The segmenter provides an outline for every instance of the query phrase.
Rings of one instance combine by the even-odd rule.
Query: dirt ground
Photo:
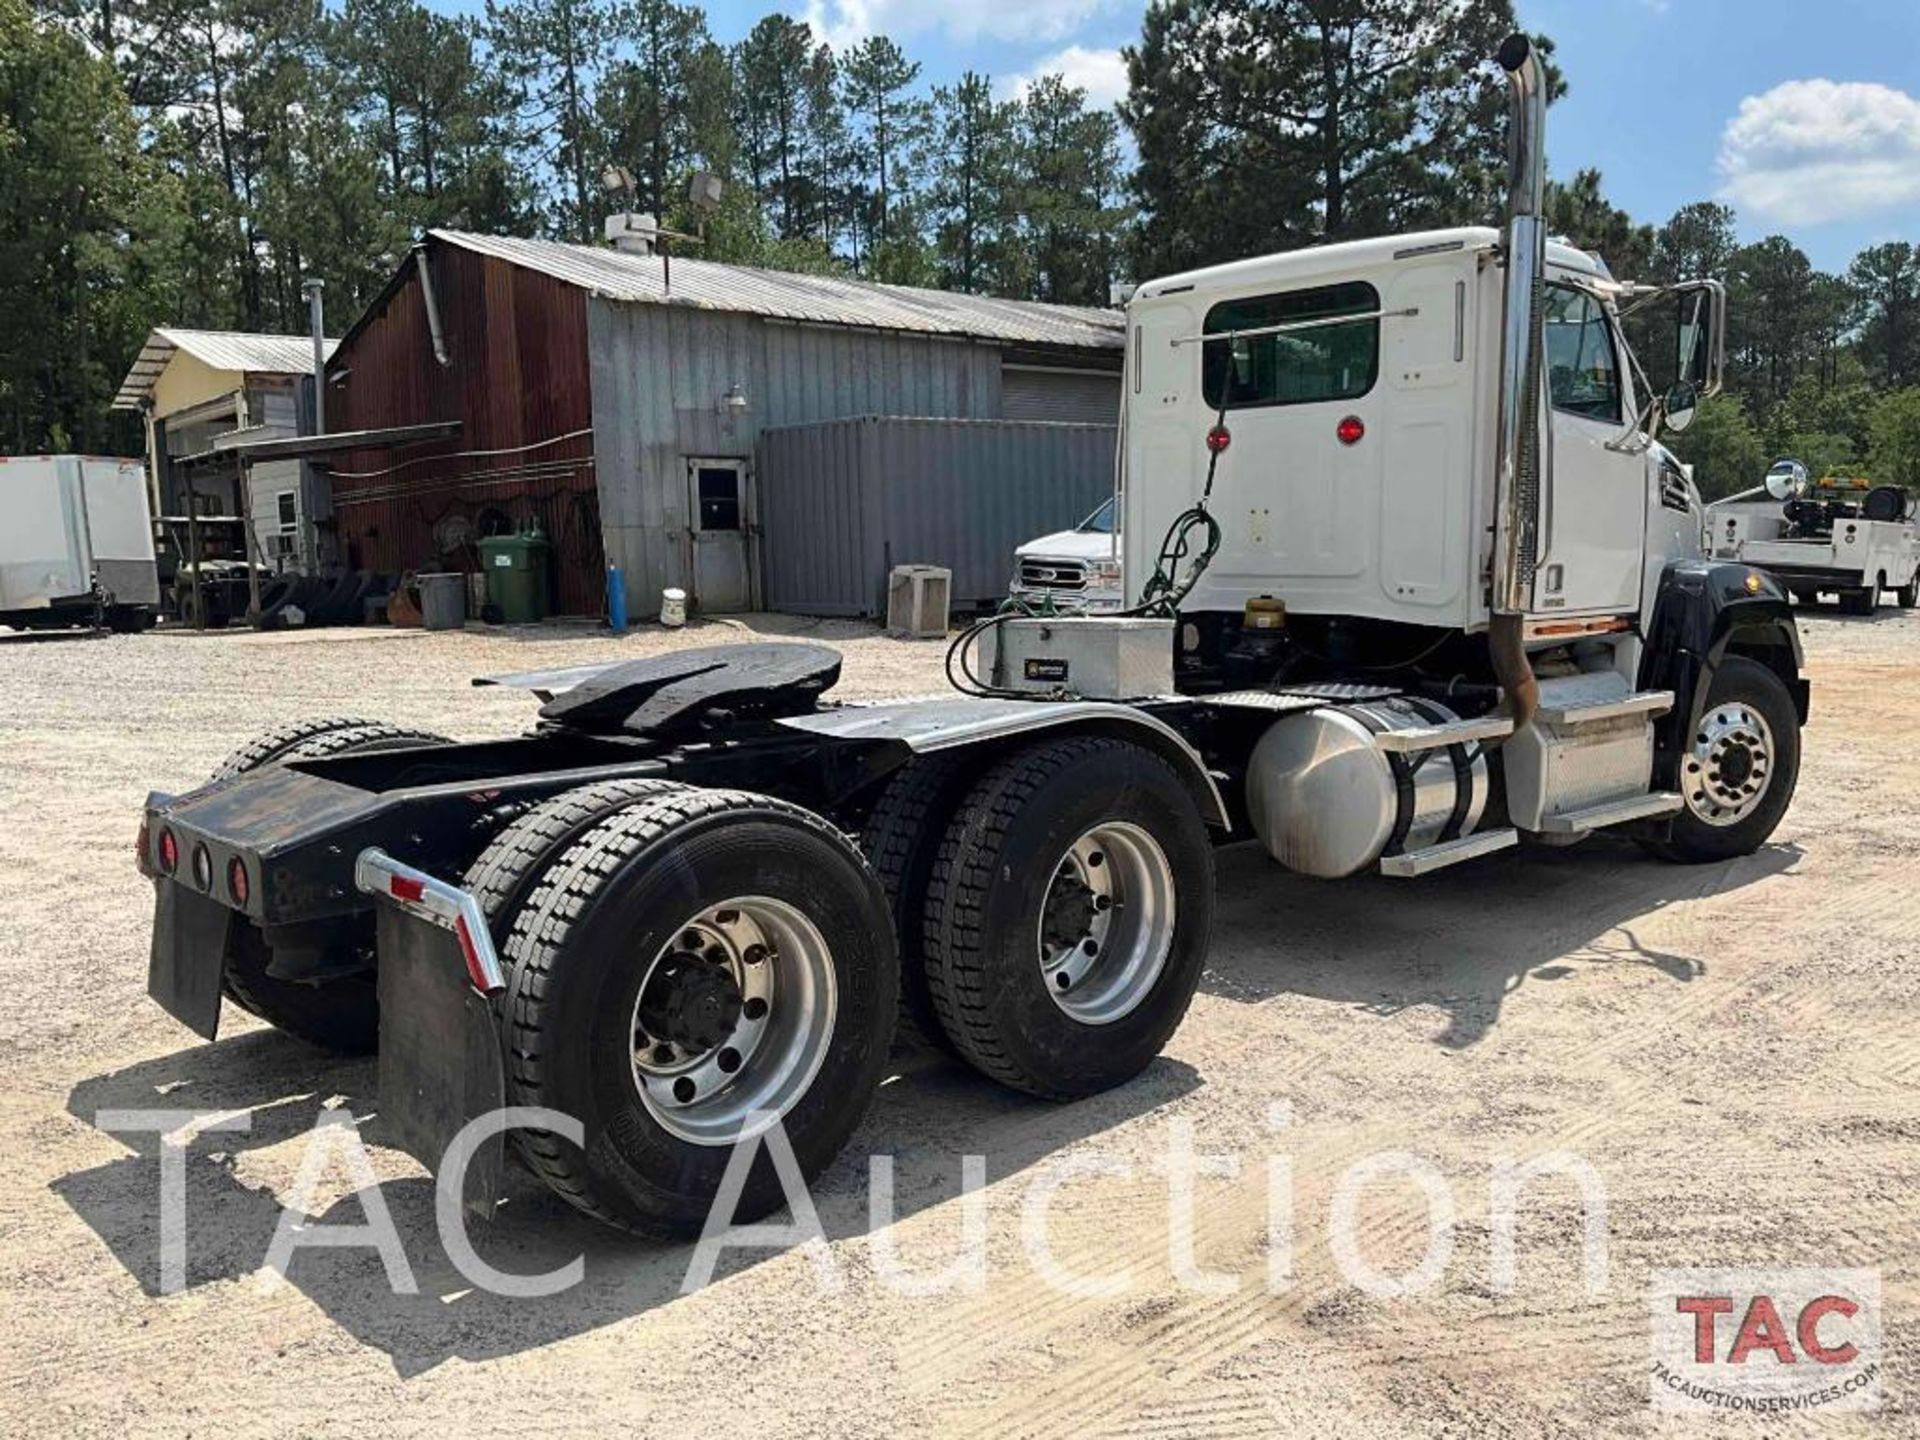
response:
[[[814,1191],[843,1288],[827,1295],[807,1251],[735,1253],[708,1289],[680,1294],[692,1247],[641,1244],[599,1230],[521,1177],[480,1249],[501,1268],[533,1273],[585,1255],[584,1283],[550,1300],[505,1300],[469,1286],[436,1241],[431,1181],[381,1139],[371,1063],[327,1058],[230,1011],[222,1040],[203,1047],[143,996],[151,899],[130,858],[139,802],[148,788],[188,787],[249,735],[291,715],[355,712],[466,736],[511,734],[531,718],[525,694],[468,689],[468,677],[731,638],[726,627],[622,639],[562,632],[126,638],[0,645],[0,977],[10,1004],[0,1134],[0,1433],[18,1435],[451,1433],[866,1436],[1595,1435],[1686,1429],[1649,1410],[1647,1274],[1658,1267],[1738,1264],[1878,1267],[1886,1296],[1886,1403],[1875,1419],[1721,1420],[1720,1433],[1920,1433],[1920,902],[1920,614],[1887,612],[1874,621],[1804,620],[1815,710],[1798,797],[1771,847],[1736,864],[1669,869],[1616,840],[1498,857],[1425,881],[1298,882],[1244,847],[1221,855],[1219,925],[1200,995],[1162,1060],[1123,1090],[1064,1108],[1007,1095],[955,1064],[923,1058],[882,1089],[855,1141]],[[1409,1151],[1436,1166],[1458,1207],[1453,1250],[1434,1288],[1403,1299],[1374,1298],[1346,1279],[1329,1246],[1329,1203],[1347,1166],[1380,1151]],[[420,1289],[395,1296],[372,1250],[305,1251],[281,1283],[261,1268],[317,1116],[331,1107],[358,1116]],[[1573,1151],[1604,1181],[1609,1247],[1599,1294],[1584,1291],[1573,1190],[1549,1183],[1528,1194],[1511,1293],[1493,1283],[1488,1208],[1495,1161]],[[249,1117],[248,1133],[204,1133],[187,1159],[188,1286],[161,1294],[155,1137],[103,1132],[98,1111],[155,1106]],[[1199,1180],[1198,1261],[1240,1283],[1205,1293],[1178,1283],[1169,1262],[1167,1183],[1151,1166],[1175,1120],[1191,1122],[1201,1151],[1240,1154],[1240,1176]],[[880,1283],[875,1235],[910,1269],[936,1271],[961,1244],[960,1156],[988,1157],[985,1291],[912,1299]],[[877,696],[935,689],[940,647],[892,642],[855,627],[767,621],[756,628],[831,641],[846,652],[845,695]],[[1404,1269],[1424,1253],[1427,1210],[1409,1183],[1385,1180],[1360,1192],[1356,1243],[1373,1266]],[[1021,1247],[1022,1218],[1059,1160],[1104,1166],[1057,1189],[1049,1234],[1060,1265],[1125,1282],[1090,1299],[1042,1282]],[[1290,1167],[1295,1234],[1289,1283],[1268,1284],[1269,1161]],[[894,1157],[898,1218],[871,1234],[866,1176],[870,1155]],[[314,1210],[329,1223],[360,1221],[345,1170],[330,1171]]]

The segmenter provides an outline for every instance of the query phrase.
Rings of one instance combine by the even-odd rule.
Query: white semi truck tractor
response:
[[[1544,72],[1529,42],[1515,35],[1499,51],[1513,99],[1511,212],[1504,230],[1467,228],[1384,238],[1244,261],[1144,284],[1129,306],[1119,510],[1125,611],[1096,617],[999,616],[959,636],[947,655],[956,693],[917,701],[835,703],[839,656],[817,645],[745,645],[506,679],[543,699],[540,725],[518,740],[462,744],[356,719],[296,723],[261,738],[197,791],[149,797],[139,851],[158,893],[150,993],[209,1039],[225,997],[291,1031],[338,1048],[376,1048],[387,1131],[435,1168],[462,1125],[505,1104],[561,1112],[579,1128],[515,1132],[523,1162],[576,1207],[649,1233],[699,1228],[736,1146],[779,1123],[808,1176],[844,1144],[886,1068],[898,1016],[998,1082],[1063,1101],[1122,1083],[1152,1062],[1186,1013],[1209,949],[1217,845],[1254,839],[1286,868],[1329,880],[1372,872],[1432,885],[1529,837],[1556,845],[1613,832],[1672,862],[1724,862],[1766,842],[1793,796],[1808,695],[1786,596],[1760,571],[1704,557],[1700,498],[1658,439],[1719,383],[1725,308],[1711,281],[1647,291],[1544,234]],[[1623,307],[1673,302],[1683,381],[1652,396],[1620,329]],[[451,1182],[487,1212],[502,1163],[496,1135]],[[744,1218],[783,1201],[763,1154],[734,1214]]]

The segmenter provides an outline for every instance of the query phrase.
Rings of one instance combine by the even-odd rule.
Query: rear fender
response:
[[[1217,783],[1198,751],[1168,722],[1138,707],[1112,702],[999,699],[957,696],[880,704],[843,706],[779,720],[781,726],[816,735],[824,740],[852,744],[891,742],[899,748],[901,761],[913,754],[945,753],[971,747],[984,747],[1028,735],[1088,733],[1110,735],[1137,743],[1165,758],[1180,776],[1204,821],[1216,829],[1231,829],[1229,813]]]

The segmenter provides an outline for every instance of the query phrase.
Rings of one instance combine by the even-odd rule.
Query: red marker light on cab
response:
[[[1206,442],[1208,450],[1215,455],[1225,452],[1231,444],[1231,433],[1225,426],[1215,426],[1207,433]]]
[[[1357,444],[1365,435],[1365,425],[1359,417],[1350,415],[1339,421],[1336,432],[1337,437],[1342,444],[1349,446]]]

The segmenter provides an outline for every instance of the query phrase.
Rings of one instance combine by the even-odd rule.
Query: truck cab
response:
[[[1494,458],[1501,373],[1503,302],[1502,234],[1491,228],[1463,228],[1386,237],[1243,261],[1157,280],[1141,287],[1130,309],[1122,524],[1131,601],[1154,568],[1153,547],[1178,513],[1198,500],[1212,467],[1211,510],[1223,526],[1220,549],[1181,606],[1184,614],[1240,615],[1251,598],[1276,597],[1293,613],[1479,632],[1490,623],[1495,529]],[[1600,259],[1560,242],[1547,243],[1542,324],[1552,482],[1539,504],[1539,551],[1530,612],[1546,623],[1633,617],[1649,607],[1666,561],[1701,556],[1703,512],[1684,469],[1642,427],[1652,397],[1622,333],[1620,305],[1634,290],[1614,280]],[[1217,460],[1194,439],[1211,431],[1221,447]],[[1237,332],[1245,337],[1209,344],[1205,337]]]

